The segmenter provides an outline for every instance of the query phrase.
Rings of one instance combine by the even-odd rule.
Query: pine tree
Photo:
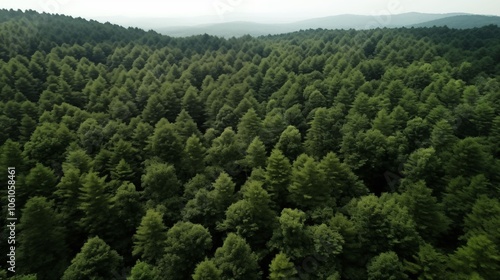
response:
[[[137,262],[131,270],[130,276],[126,279],[129,280],[160,280],[162,279],[157,267],[151,265],[145,262],[139,261],[137,261]]]
[[[199,127],[204,123],[205,119],[204,107],[201,101],[197,91],[195,87],[189,87],[185,94],[184,95],[182,101],[182,106],[183,110],[186,110],[193,119],[198,126]]]
[[[166,240],[165,253],[159,266],[163,276],[169,279],[188,279],[195,268],[197,263],[203,260],[208,251],[212,246],[212,239],[208,230],[199,224],[194,224],[190,222],[179,222],[169,229],[166,235]]]
[[[390,251],[388,252],[382,253],[371,260],[368,266],[368,280],[399,280],[408,279],[407,275],[403,271],[403,267],[397,255],[394,252]]]
[[[291,279],[297,275],[297,271],[293,263],[292,263],[287,255],[283,253],[278,253],[272,261],[269,267],[270,272],[269,279],[272,280],[282,280]]]
[[[178,179],[176,173],[176,169],[170,164],[151,162],[146,166],[144,174],[141,179],[141,184],[144,190],[143,195],[144,198],[150,201],[153,206],[159,205],[163,205],[169,210],[166,214],[168,219],[173,221],[177,220],[180,207],[181,184]]]
[[[193,275],[192,274],[193,280],[222,280],[222,270],[218,269],[214,262],[211,260],[206,260],[202,262],[201,262],[197,265]]]
[[[320,158],[330,151],[334,151],[337,149],[336,142],[336,135],[333,135],[333,130],[334,122],[327,108],[317,108],[314,112],[314,118],[306,135],[306,141],[304,142],[304,146],[307,152],[312,156],[319,159]]]
[[[279,206],[284,206],[287,195],[287,188],[291,181],[291,171],[292,173],[291,165],[289,161],[283,154],[280,150],[274,149],[269,157],[267,161],[266,174],[266,183],[265,187],[270,195],[272,200]]]
[[[163,222],[161,214],[155,210],[149,209],[143,218],[140,225],[137,229],[137,231],[133,238],[134,240],[134,245],[132,255],[140,257],[144,261],[150,264],[155,264],[159,262],[164,253],[166,237],[166,228]]]
[[[126,159],[121,159],[118,164],[111,172],[111,178],[115,180],[122,181],[132,181],[134,178],[135,173],[132,169],[130,165],[124,160]]]
[[[436,198],[432,196],[432,190],[426,187],[424,181],[420,181],[415,184],[408,186],[406,191],[401,195],[401,203],[406,207],[416,223],[417,229],[421,237],[430,242],[434,241],[438,236],[446,231],[450,222],[444,213],[442,205],[438,203]]]
[[[37,273],[37,279],[59,279],[67,265],[67,258],[68,254],[65,242],[64,230],[61,226],[59,217],[53,209],[54,205],[51,201],[47,201],[44,197],[32,197],[26,204],[23,209],[19,226],[20,231],[19,238],[18,258],[19,260],[19,273]]]
[[[156,156],[165,161],[171,164],[178,166],[179,165],[182,152],[182,145],[181,140],[176,132],[175,125],[171,123],[167,120],[163,118],[156,125],[154,131],[149,140],[149,150],[152,155]]]
[[[263,245],[271,236],[277,220],[276,214],[271,208],[271,201],[269,195],[262,187],[262,183],[255,181],[248,181],[242,189],[243,199],[232,204],[226,211],[226,219],[218,227],[218,229],[225,230],[234,231],[240,236],[246,239],[252,245],[256,248]]]
[[[265,166],[267,158],[266,154],[266,150],[264,144],[259,138],[260,137],[255,137],[251,143],[249,145],[246,151],[246,155],[244,159],[242,160],[242,164],[250,170],[254,168],[262,168]]]
[[[182,170],[188,178],[190,178],[202,172],[205,167],[204,160],[206,153],[206,149],[203,145],[199,137],[195,135],[191,135],[187,140],[184,150],[183,164],[184,168]]]
[[[495,244],[485,235],[477,235],[469,238],[466,245],[459,248],[456,251],[450,258],[450,267],[455,271],[463,274],[467,276],[470,276],[477,273],[486,280],[495,280],[498,276],[498,271],[500,271],[500,254]]]
[[[327,185],[324,184],[326,175],[318,166],[314,159],[302,153],[296,160],[293,165],[292,174],[292,183],[288,186],[289,196],[289,200],[292,204],[297,206],[301,209],[305,209],[309,210],[313,208],[321,205],[328,201],[331,197],[330,192]]]
[[[109,224],[108,217],[103,215],[103,213],[109,213],[111,206],[111,199],[109,195],[106,191],[106,187],[105,178],[100,178],[96,172],[91,172],[85,176],[83,184],[81,188],[80,202],[77,208],[83,212],[83,216],[79,222],[80,227],[86,231],[91,235],[99,235],[108,236],[109,230]]]
[[[394,121],[389,115],[385,109],[381,109],[377,114],[377,117],[374,119],[373,124],[373,128],[378,130],[383,133],[386,137],[392,134],[394,126]]]
[[[238,139],[248,146],[254,138],[260,136],[262,129],[262,121],[259,117],[254,109],[250,108],[241,118],[238,125],[237,134]]]
[[[187,111],[183,110],[182,110],[176,118],[175,125],[176,130],[178,135],[180,139],[183,144],[190,136],[195,135],[201,138],[201,134],[196,124],[193,119]]]
[[[302,137],[299,130],[293,126],[290,125],[283,131],[276,146],[277,149],[281,150],[288,159],[292,161],[296,159],[299,155],[303,153],[302,141]]]
[[[101,239],[98,237],[89,238],[80,251],[71,262],[71,265],[66,270],[61,279],[64,280],[77,280],[94,279],[98,280],[113,279],[121,272],[122,264],[122,257]]]
[[[244,280],[261,279],[261,273],[258,266],[257,257],[252,251],[250,247],[243,238],[233,233],[229,233],[224,242],[223,246],[218,248],[215,253],[214,261],[216,265],[222,272],[222,278],[225,279]]]

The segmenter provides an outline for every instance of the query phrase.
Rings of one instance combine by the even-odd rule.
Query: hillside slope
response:
[[[412,25],[410,26],[417,27],[427,27],[442,26],[446,26],[450,28],[462,29],[477,28],[489,25],[495,25],[500,26],[500,17],[496,16],[467,15],[459,15],[455,16],[449,17]]]
[[[341,15],[312,19],[283,24],[264,24],[252,22],[233,22],[214,24],[209,24],[194,26],[179,26],[159,28],[154,29],[163,34],[176,37],[188,36],[200,34],[207,34],[216,36],[227,37],[249,35],[254,36],[273,35],[311,29],[355,29],[360,30],[378,28],[421,27],[444,26],[459,28],[471,28],[485,26],[490,24],[494,24],[500,21],[500,17],[494,17],[475,15],[470,16],[456,13],[442,14],[406,13],[397,15],[368,16],[358,15]]]

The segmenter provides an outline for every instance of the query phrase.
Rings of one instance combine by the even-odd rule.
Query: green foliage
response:
[[[121,270],[122,264],[122,257],[118,255],[118,253],[110,248],[103,240],[98,237],[94,237],[87,240],[80,251],[71,262],[71,265],[67,268],[62,277],[61,280],[94,279],[111,279],[117,276]]]
[[[291,170],[291,165],[289,161],[283,154],[280,150],[274,149],[271,153],[267,160],[266,175],[266,188],[271,197],[274,202],[280,206],[284,205],[285,198],[287,195],[286,191],[291,180],[292,173]]]
[[[497,245],[500,240],[500,234],[498,230],[497,231],[500,221],[500,204],[498,199],[493,198],[489,198],[485,196],[480,196],[475,202],[473,206],[472,210],[465,218],[464,224],[465,236],[467,239],[473,236],[482,234],[485,235]]]
[[[0,171],[17,170],[0,184],[6,191],[15,179],[16,203],[20,223],[19,238],[19,278],[58,279],[66,268],[65,279],[105,279],[124,278],[128,269],[121,270],[121,258],[97,239],[81,247],[89,237],[99,236],[123,257],[124,267],[133,267],[130,279],[258,279],[262,278],[341,279],[404,279],[401,264],[411,279],[494,279],[497,268],[499,175],[500,109],[500,69],[496,64],[500,48],[500,28],[493,26],[473,29],[427,28],[359,30],[309,30],[273,36],[229,38],[204,35],[182,38],[59,15],[0,9]],[[4,228],[0,244],[7,244],[8,228]],[[77,256],[69,269],[66,256]],[[8,205],[8,195],[1,195],[2,205]],[[6,215],[0,215],[0,223],[7,224]]]
[[[221,135],[212,141],[212,145],[207,151],[207,155],[205,159],[207,164],[223,168],[225,170],[230,174],[233,174],[237,172],[237,166],[236,162],[242,159],[242,153],[240,149],[240,144],[237,140],[236,135],[231,128],[225,128]]]
[[[438,203],[436,198],[432,196],[432,190],[426,187],[423,181],[420,181],[415,184],[408,186],[406,191],[402,195],[400,199],[401,200],[401,204],[405,206],[415,222],[417,230],[422,238],[427,241],[432,241],[446,231],[450,222],[444,213],[442,205]]]
[[[219,280],[223,279],[222,276],[222,270],[218,269],[213,260],[206,260],[202,262],[201,262],[197,265],[193,275],[192,276],[193,280]]]
[[[134,245],[132,254],[151,264],[159,261],[164,252],[166,237],[166,228],[163,222],[161,213],[151,209],[149,209],[143,218],[134,236]]]
[[[47,166],[51,166],[63,161],[62,155],[66,148],[73,138],[74,136],[64,124],[44,123],[37,127],[24,147],[24,154],[28,157]]]
[[[205,189],[202,189],[197,192],[194,198],[187,202],[184,210],[183,211],[183,217],[187,220],[199,223],[207,227],[213,228],[218,222],[222,222],[226,210],[234,201],[235,184],[226,172],[222,172],[212,185],[213,190],[209,191]]]
[[[153,162],[145,168],[145,173],[142,177],[142,186],[144,190],[144,194],[146,198],[150,199],[157,203],[159,203],[169,199],[178,194],[180,189],[180,184],[178,180],[177,180],[175,168],[172,165],[163,163]]]
[[[210,234],[207,229],[200,225],[187,222],[179,222],[169,229],[166,235],[165,249],[165,253],[159,266],[162,275],[169,279],[187,279],[195,268],[197,263],[204,259],[207,252],[212,246],[212,239]]]
[[[286,208],[283,209],[279,218],[279,225],[269,243],[274,248],[279,248],[284,253],[294,259],[305,257],[307,247],[311,246],[311,242],[307,234],[307,230],[305,224],[306,214],[299,210]]]
[[[303,153],[302,141],[302,137],[300,131],[296,128],[290,124],[282,133],[276,146],[276,148],[282,151],[284,155],[288,157],[289,160],[295,160],[299,155]]]
[[[249,145],[246,151],[246,153],[245,157],[242,161],[242,165],[246,166],[247,167],[251,170],[253,168],[261,168],[265,166],[267,158],[266,153],[266,149],[264,143],[257,137],[255,137],[251,143]]]
[[[457,249],[454,254],[450,256],[450,266],[453,270],[468,276],[470,276],[477,273],[486,280],[490,280],[496,279],[500,266],[500,254],[495,244],[485,235],[478,235],[476,236],[472,236],[467,240],[467,244]]]
[[[326,174],[318,167],[314,159],[302,153],[296,160],[293,165],[292,174],[292,183],[288,189],[290,194],[289,199],[292,204],[297,206],[301,209],[310,209],[314,207],[328,202],[329,197],[328,192],[327,185],[324,184]]]
[[[79,224],[85,231],[92,235],[97,235],[108,236],[110,228],[107,217],[102,215],[102,213],[108,213],[111,208],[111,198],[106,189],[105,178],[100,178],[97,173],[91,172],[86,175],[80,191],[81,192],[80,196],[78,209],[83,212],[83,217],[80,219]]]
[[[395,253],[390,251],[391,252],[382,253],[375,257],[371,260],[368,266],[368,280],[391,280],[408,279],[403,271],[403,267],[398,257]]]
[[[296,276],[297,275],[297,271],[295,268],[294,264],[292,263],[287,255],[283,253],[278,253],[280,254],[276,254],[275,258],[273,260],[270,265],[270,272],[269,279],[272,280],[278,280],[291,279],[291,278]]]
[[[155,126],[154,131],[149,140],[149,149],[152,154],[167,162],[175,165],[179,164],[182,152],[182,144],[179,136],[176,132],[175,126],[166,119],[162,118]]]
[[[260,135],[262,128],[262,122],[254,109],[252,107],[242,116],[238,125],[237,134],[239,140],[246,144],[250,144],[252,140],[256,137]]]
[[[218,227],[222,230],[234,231],[240,236],[246,239],[251,245],[255,245],[255,247],[263,245],[271,236],[276,220],[276,215],[271,208],[271,200],[269,195],[262,187],[262,183],[254,181],[248,181],[242,189],[243,199],[233,204],[227,208],[226,214],[226,218],[222,224]]]
[[[221,278],[224,279],[246,280],[259,279],[261,278],[256,255],[252,251],[250,247],[243,238],[233,233],[229,233],[224,242],[223,246],[218,248],[215,253],[214,262],[218,268],[222,271]]]
[[[334,121],[335,121],[327,108],[319,108],[314,111],[314,118],[307,133],[306,138],[304,145],[306,149],[310,155],[316,158],[320,158],[324,156],[327,152],[337,150],[337,146],[335,131],[331,128],[335,124]]]
[[[192,135],[187,139],[184,151],[185,156],[183,162],[183,171],[190,177],[202,172],[205,166],[204,161],[206,150],[201,141],[200,138],[195,135]]]
[[[145,262],[139,261],[134,265],[134,266],[131,271],[131,275],[126,279],[129,280],[157,280],[161,279],[160,273],[159,272],[157,268]]]
[[[405,270],[414,275],[418,276],[418,280],[429,280],[438,279],[442,278],[445,273],[447,267],[447,263],[448,259],[445,255],[439,252],[431,245],[426,243],[426,244],[420,246],[418,254],[414,255],[412,262],[407,262],[405,266]]]
[[[387,195],[378,198],[373,195],[369,195],[353,201],[349,208],[350,214],[359,234],[359,240],[363,246],[363,251],[367,253],[379,253],[388,248],[401,255],[405,254],[412,255],[419,241],[419,237],[416,229],[416,225],[412,218],[409,214],[407,208],[397,203],[394,197]]]
[[[18,241],[20,245],[18,249],[19,273],[36,273],[38,279],[59,279],[67,266],[67,249],[64,243],[65,241],[64,230],[61,225],[59,217],[53,210],[53,203],[42,197],[32,197],[26,204],[22,210],[22,217],[19,226],[20,232]],[[40,259],[40,255],[45,256]]]

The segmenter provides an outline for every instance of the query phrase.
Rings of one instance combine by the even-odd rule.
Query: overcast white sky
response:
[[[359,14],[364,15],[393,14],[409,12],[442,13],[458,12],[491,15],[500,15],[500,0],[0,0],[0,8],[31,9],[42,12],[57,13],[80,17],[95,19],[110,18],[118,16],[137,17],[189,18],[203,16],[217,16],[220,20],[235,19],[258,21],[288,21],[342,14]]]

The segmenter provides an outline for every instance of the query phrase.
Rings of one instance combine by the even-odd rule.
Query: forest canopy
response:
[[[206,35],[179,38],[77,18],[26,11],[0,10],[0,155],[2,224],[7,224],[7,169],[15,166],[17,231],[15,275],[6,271],[7,255],[0,256],[0,278],[23,279],[244,279],[475,279],[496,280],[500,272],[500,63],[500,28],[496,26],[462,30],[444,27],[356,30],[307,30],[282,35],[225,39]],[[8,228],[4,227],[0,240],[1,252],[8,252]]]

